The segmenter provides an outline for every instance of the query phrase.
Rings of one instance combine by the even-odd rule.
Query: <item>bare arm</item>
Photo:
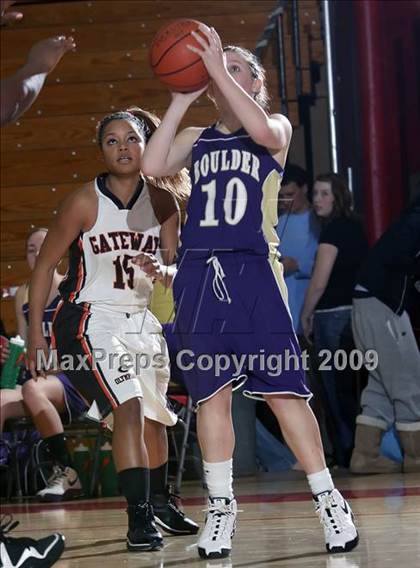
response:
[[[220,38],[214,28],[210,30],[204,25],[200,25],[200,32],[206,36],[207,41],[196,32],[192,32],[195,38],[201,46],[202,49],[190,46],[190,50],[200,55],[211,77],[224,96],[233,112],[245,129],[255,142],[270,149],[279,151],[288,148],[292,134],[292,128],[288,119],[280,114],[267,115],[264,110],[233,78],[226,67],[223,55],[223,50]],[[255,92],[258,92],[261,86],[260,80],[254,79]]]
[[[54,68],[66,52],[75,47],[74,41],[72,37],[59,36],[43,40],[35,44],[29,52],[26,64],[12,76],[1,81],[1,125],[6,124],[17,119],[31,106],[38,96],[44,84],[46,77]]]
[[[160,236],[161,252],[164,265],[168,266],[173,263],[178,245],[180,226],[180,214],[178,210],[177,212],[172,214],[162,225],[160,231]]]
[[[181,120],[189,106],[203,91],[203,90],[194,93],[188,94],[173,93],[172,101],[159,126],[148,142],[143,154],[142,161],[142,171],[145,176],[161,177],[173,175],[180,171],[183,168],[190,165],[191,150],[194,143],[201,133],[202,128],[198,128],[190,127],[183,130],[177,135],[176,134]]]
[[[61,206],[54,223],[49,230],[41,249],[31,279],[29,293],[29,305],[30,315],[28,355],[32,371],[36,360],[36,349],[40,344],[44,345],[42,330],[42,321],[45,308],[51,288],[55,269],[58,263],[64,255],[73,241],[86,226],[92,207],[91,201],[87,198],[85,190],[80,190],[65,200]]]
[[[306,294],[301,316],[302,324],[305,336],[308,338],[312,331],[312,325],[313,313],[326,288],[339,250],[333,245],[324,243],[319,245],[315,263],[314,271],[308,288]]]

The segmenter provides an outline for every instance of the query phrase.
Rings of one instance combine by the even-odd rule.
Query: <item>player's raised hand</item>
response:
[[[188,106],[197,99],[207,90],[208,86],[207,84],[206,86],[201,89],[189,93],[171,92],[173,102],[174,101],[181,101]]]
[[[50,73],[55,67],[64,55],[66,53],[76,47],[73,37],[59,36],[55,36],[38,42],[32,47],[28,55],[27,63],[36,69],[38,73]]]
[[[5,25],[19,21],[23,18],[23,14],[18,11],[9,11],[10,6],[14,5],[16,0],[0,0],[0,10],[1,14],[0,19],[1,25]]]
[[[191,33],[195,39],[200,44],[200,48],[188,44],[188,49],[199,55],[202,59],[210,76],[214,78],[222,71],[226,69],[223,54],[223,49],[220,37],[214,28],[209,28],[201,23],[199,27],[200,33],[192,31]]]

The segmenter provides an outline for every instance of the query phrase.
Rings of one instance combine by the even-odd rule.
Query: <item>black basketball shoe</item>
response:
[[[6,535],[19,524],[18,521],[12,522],[11,517],[2,517],[0,525],[0,566],[7,568],[48,568],[54,565],[61,555],[64,549],[65,544],[65,540],[64,536],[58,533],[37,540],[30,538],[12,538]]]
[[[187,517],[183,511],[178,506],[179,497],[171,492],[167,489],[163,495],[152,495],[152,501],[155,521],[157,525],[167,532],[174,535],[180,535],[197,534],[200,526]]]
[[[154,519],[153,510],[149,502],[145,502],[135,506],[129,505],[127,510],[129,519],[129,529],[127,533],[127,548],[131,551],[152,551],[161,549],[163,545],[163,539],[155,524]]]

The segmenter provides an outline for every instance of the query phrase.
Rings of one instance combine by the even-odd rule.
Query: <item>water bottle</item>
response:
[[[100,474],[101,496],[106,497],[115,496],[119,494],[118,483],[118,479],[112,456],[112,448],[109,442],[105,442],[100,451]]]
[[[9,356],[2,368],[0,382],[0,388],[5,389],[5,388],[12,389],[16,388],[16,382],[20,372],[21,368],[19,364],[20,358],[24,351],[25,342],[19,335],[18,336],[11,338],[9,342]]]
[[[90,452],[88,446],[84,445],[82,440],[75,448],[73,456],[74,469],[75,468],[79,476],[80,481],[85,495],[89,495],[90,487],[90,473],[91,465]]]

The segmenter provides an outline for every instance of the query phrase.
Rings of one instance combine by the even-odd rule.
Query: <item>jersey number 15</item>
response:
[[[113,287],[117,289],[125,289],[126,285],[131,289],[135,288],[134,287],[134,268],[131,262],[132,256],[128,255],[120,256],[119,254],[113,262],[115,269],[116,275]]]

